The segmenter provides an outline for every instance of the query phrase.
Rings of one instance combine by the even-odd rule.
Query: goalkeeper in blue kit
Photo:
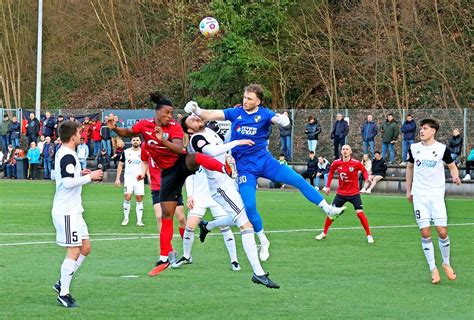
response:
[[[271,125],[276,124],[287,126],[291,123],[286,115],[278,114],[263,106],[263,88],[257,84],[253,84],[244,88],[244,93],[242,106],[220,110],[205,110],[200,108],[196,102],[192,101],[188,102],[185,107],[186,112],[195,114],[204,120],[228,120],[232,123],[231,128],[231,140],[250,139],[256,143],[252,146],[244,145],[235,147],[231,152],[236,161],[239,189],[248,217],[260,239],[260,260],[267,260],[269,256],[269,249],[270,243],[264,233],[262,221],[256,207],[256,192],[257,178],[262,177],[277,182],[293,186],[300,190],[307,199],[316,204],[327,214],[330,219],[334,219],[344,211],[345,207],[339,208],[329,205],[320,193],[290,167],[280,165],[268,150],[268,138]]]

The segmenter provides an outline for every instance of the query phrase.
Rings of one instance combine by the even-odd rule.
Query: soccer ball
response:
[[[203,19],[202,19],[199,25],[199,29],[202,34],[206,37],[210,37],[214,36],[218,33],[219,29],[219,24],[217,20],[215,18],[211,17],[207,17]]]

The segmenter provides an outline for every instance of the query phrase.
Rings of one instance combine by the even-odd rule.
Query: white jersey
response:
[[[132,147],[125,150],[124,151],[121,156],[120,160],[124,165],[125,167],[124,172],[124,176],[127,177],[132,177],[136,179],[136,178],[141,172],[141,148],[136,149],[135,151]]]
[[[82,206],[82,201],[81,197],[82,185],[91,181],[89,176],[81,177],[81,167],[76,152],[63,145],[58,151],[55,157],[55,171],[56,191],[53,204],[52,213],[54,215],[72,215],[81,214],[84,210]],[[69,183],[65,183],[65,179],[70,179],[66,182],[70,182],[73,179],[78,179],[79,183],[74,183],[73,187]]]
[[[453,162],[449,151],[445,145],[436,141],[433,145],[428,146],[424,145],[420,142],[412,144],[408,150],[408,161],[414,164],[414,168],[412,190],[412,195],[423,196],[437,196],[444,197],[445,191],[445,178],[444,163],[449,164]]]
[[[208,179],[207,174],[204,168],[200,167],[194,174],[189,176],[186,180],[186,191],[188,196],[192,195],[195,198],[210,198],[211,196],[209,189]]]
[[[207,145],[222,145],[223,141],[216,132],[208,128],[205,128],[205,132],[201,132],[191,135],[190,142],[188,148],[190,152],[197,152],[204,153],[203,148]],[[207,172],[209,186],[211,193],[219,186],[230,184],[235,184],[235,181],[227,175],[219,172],[203,169]],[[225,164],[225,159],[226,153],[221,154],[214,157],[214,158]]]

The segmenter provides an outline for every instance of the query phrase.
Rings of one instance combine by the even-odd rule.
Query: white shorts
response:
[[[55,227],[56,231],[56,241],[59,246],[69,247],[73,247],[82,246],[82,241],[89,239],[89,235],[87,226],[82,214],[77,214],[75,215],[53,215],[53,223]]]
[[[226,212],[213,198],[209,196],[210,197],[194,197],[194,204],[193,208],[189,210],[188,215],[196,216],[202,219],[205,214],[207,209],[209,208],[214,218],[223,217],[227,216]]]
[[[143,179],[139,181],[134,177],[129,177],[125,176],[124,179],[124,194],[132,194],[144,196],[144,181]]]
[[[227,184],[212,190],[211,189],[212,197],[224,210],[227,214],[232,217],[235,224],[240,227],[249,221],[247,216],[241,196],[237,189],[237,184]]]
[[[445,202],[444,197],[440,196],[419,196],[413,195],[413,201],[414,213],[416,221],[420,229],[430,227],[432,221],[435,226],[447,226],[447,214]]]

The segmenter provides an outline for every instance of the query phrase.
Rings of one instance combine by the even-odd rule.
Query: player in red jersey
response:
[[[151,191],[153,208],[157,223],[159,233],[161,229],[162,212],[160,202],[161,176],[161,171],[153,160],[149,154],[146,143],[141,146],[141,153],[142,167],[141,174],[137,178],[138,180],[143,179],[146,175],[147,171],[149,172],[150,186]],[[182,239],[183,237],[186,225],[186,217],[184,211],[183,196],[179,196],[177,206],[174,214],[177,218],[179,227],[179,232]],[[153,277],[155,268],[148,274]],[[175,255],[177,254],[173,249],[170,254]]]
[[[128,137],[138,134],[142,135],[150,155],[161,171],[160,205],[162,210],[162,222],[160,236],[160,258],[150,275],[156,275],[167,268],[174,261],[170,261],[173,255],[167,256],[172,252],[173,222],[172,218],[176,208],[186,178],[198,170],[200,165],[209,170],[216,171],[232,175],[232,171],[230,167],[209,156],[198,153],[185,153],[183,145],[184,133],[181,126],[172,119],[174,109],[171,101],[156,93],[151,93],[150,98],[155,104],[155,117],[151,119],[138,121],[132,128],[125,128],[117,127],[113,115],[109,117],[107,124],[109,128],[121,136]]]
[[[342,158],[334,161],[331,165],[326,186],[322,189],[326,194],[330,194],[330,187],[335,171],[337,171],[339,175],[339,183],[333,203],[337,207],[341,207],[344,203],[349,202],[352,204],[362,225],[366,232],[368,244],[374,243],[374,240],[370,232],[368,221],[363,211],[363,207],[359,191],[358,182],[358,175],[360,170],[366,182],[368,178],[368,173],[367,171],[360,161],[356,160],[351,157],[352,153],[352,148],[348,145],[344,145],[341,150]],[[326,218],[323,232],[314,238],[317,240],[322,240],[326,237],[333,220]]]

